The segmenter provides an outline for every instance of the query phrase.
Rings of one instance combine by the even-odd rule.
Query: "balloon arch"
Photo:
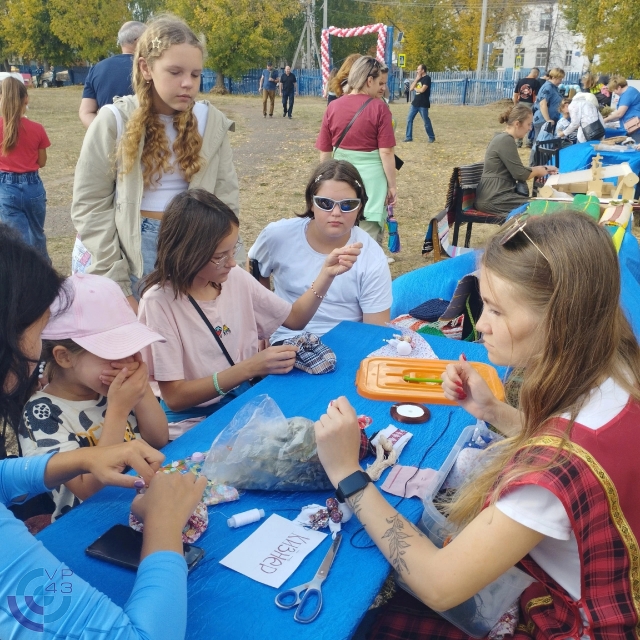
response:
[[[391,46],[393,39],[393,27],[389,27],[380,22],[376,24],[350,28],[346,28],[330,27],[322,30],[321,41],[321,53],[322,75],[323,86],[326,92],[327,83],[330,72],[330,36],[341,37],[353,37],[365,35],[373,33],[378,33],[378,37],[376,49],[376,57],[379,61],[385,62],[390,66],[391,60]]]

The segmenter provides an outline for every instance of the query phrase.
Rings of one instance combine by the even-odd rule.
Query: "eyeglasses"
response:
[[[550,261],[540,248],[524,230],[529,217],[528,213],[516,218],[516,219],[509,229],[505,232],[504,236],[500,240],[501,247],[514,238],[518,233],[522,232],[523,234],[544,258],[548,262]]]
[[[213,258],[209,261],[218,268],[223,268],[229,260],[233,258],[241,243],[238,241],[232,250],[223,255],[219,258]]]
[[[341,213],[350,213],[356,210],[361,205],[361,199],[357,198],[339,200],[335,200],[327,197],[313,196],[314,204],[321,210],[327,212],[332,212],[337,204],[338,205]]]

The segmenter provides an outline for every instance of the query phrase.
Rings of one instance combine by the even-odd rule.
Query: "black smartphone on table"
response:
[[[143,540],[143,534],[125,525],[116,524],[89,546],[85,551],[88,555],[135,571],[139,566]],[[183,549],[189,572],[197,565],[206,552],[201,548],[184,543]]]

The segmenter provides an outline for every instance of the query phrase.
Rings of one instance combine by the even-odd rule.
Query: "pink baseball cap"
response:
[[[52,315],[42,334],[42,339],[53,340],[70,339],[94,355],[109,360],[116,360],[131,356],[155,341],[166,342],[164,338],[139,321],[119,286],[109,278],[90,274],[76,273],[65,281],[66,295],[62,295],[51,306]],[[73,301],[63,313],[59,312],[60,306],[71,296]]]

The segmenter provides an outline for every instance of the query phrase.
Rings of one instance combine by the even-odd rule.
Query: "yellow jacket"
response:
[[[143,272],[140,205],[143,192],[143,183],[141,161],[134,163],[131,171],[125,175],[116,171],[117,120],[115,115],[109,108],[100,110],[86,133],[75,172],[71,216],[74,225],[85,246],[91,254],[91,264],[87,272],[109,277],[120,285],[125,295],[131,295],[130,273],[140,278]],[[239,188],[227,130],[235,131],[235,123],[208,102],[203,102],[209,106],[201,154],[205,161],[199,172],[193,176],[188,188],[203,188],[213,193],[238,215],[239,209]],[[121,115],[124,127],[139,102],[134,96],[125,96],[114,103]],[[141,158],[144,140],[141,140],[138,157]]]

